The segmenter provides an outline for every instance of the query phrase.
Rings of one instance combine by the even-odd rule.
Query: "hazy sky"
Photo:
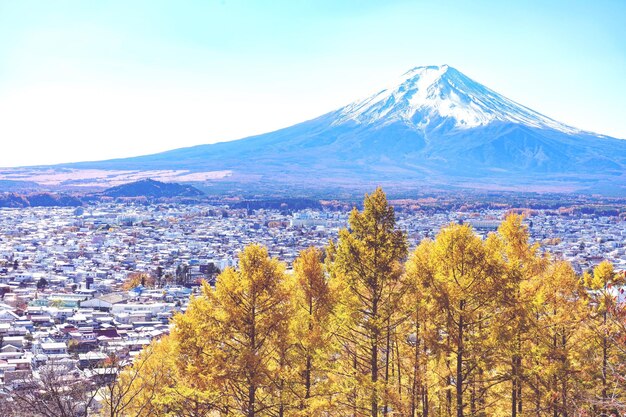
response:
[[[626,0],[455,1],[437,0],[392,1],[384,0],[190,1],[0,0],[0,167],[100,159],[144,154],[197,144],[236,139],[285,127],[327,112],[374,92],[414,66],[449,64],[479,82],[524,105],[573,126],[626,139]]]

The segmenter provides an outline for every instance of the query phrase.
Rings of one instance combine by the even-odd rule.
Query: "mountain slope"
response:
[[[348,188],[380,184],[405,188],[456,186],[472,188],[562,191],[605,191],[626,195],[626,141],[582,131],[558,122],[512,101],[472,80],[453,68],[445,66],[415,67],[388,87],[371,96],[319,117],[281,130],[236,141],[204,145],[134,158],[62,165],[61,168],[115,170],[181,170],[192,173],[229,172],[216,181],[262,188],[270,186],[291,185],[312,189],[325,189],[339,186]]]
[[[552,128],[568,133],[578,133],[578,130],[560,123],[518,104],[475,82],[453,68],[444,66],[417,67],[407,72],[389,87],[372,96],[349,105],[341,110],[341,116],[336,123],[341,123],[347,120],[354,120],[363,124],[374,124],[378,122],[385,124],[398,120],[414,125],[418,129],[433,125],[433,120],[440,118],[454,121],[454,128],[467,129],[486,125],[496,121],[517,123],[539,128]]]

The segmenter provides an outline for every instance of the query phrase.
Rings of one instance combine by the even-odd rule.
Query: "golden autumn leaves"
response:
[[[554,416],[594,415],[621,410],[624,404],[624,322],[611,287],[622,282],[607,262],[600,265],[593,275],[577,276],[569,264],[540,254],[537,246],[529,243],[528,232],[519,216],[509,216],[495,233],[482,240],[469,226],[453,224],[443,229],[434,240],[425,240],[409,255],[405,234],[396,228],[394,212],[381,188],[365,198],[363,211],[352,210],[348,228],[323,251],[313,248],[303,251],[288,274],[283,263],[269,257],[266,249],[257,245],[247,246],[240,255],[238,269],[229,268],[219,276],[215,289],[205,284],[201,296],[192,299],[185,314],[176,316],[172,334],[152,344],[118,380],[133,397],[125,411],[115,415],[204,416],[212,415],[257,416],[515,416],[519,415]]]

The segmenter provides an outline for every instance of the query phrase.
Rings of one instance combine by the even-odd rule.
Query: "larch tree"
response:
[[[404,405],[404,413],[411,417],[419,416],[428,417],[431,413],[431,387],[437,385],[437,380],[429,368],[433,366],[430,356],[437,356],[436,345],[440,336],[436,324],[439,313],[433,294],[430,287],[435,273],[432,254],[434,243],[429,240],[425,240],[414,250],[406,264],[406,280],[408,287],[403,305],[406,312],[407,319],[403,325],[403,336],[399,355],[402,359],[400,369],[404,370],[402,389],[400,396]]]
[[[589,382],[591,386],[589,401],[594,404],[593,411],[597,413],[617,413],[621,402],[617,400],[625,395],[624,382],[614,377],[618,375],[614,371],[625,359],[623,354],[615,345],[624,335],[616,322],[614,313],[618,307],[617,289],[625,283],[623,275],[615,272],[612,264],[605,260],[594,268],[593,273],[584,275],[584,282],[589,291],[590,317],[587,322],[590,333],[590,345],[592,349],[589,356],[595,359],[596,365],[589,376]]]
[[[294,264],[293,286],[294,306],[292,325],[292,332],[295,343],[295,366],[299,379],[297,386],[293,388],[297,398],[297,408],[301,416],[316,416],[327,412],[331,403],[332,389],[329,376],[332,368],[332,356],[336,351],[334,333],[333,315],[337,298],[334,290],[331,286],[322,260],[323,252],[313,246],[300,253]]]
[[[284,264],[269,257],[267,249],[258,245],[251,245],[246,247],[239,257],[239,269],[226,269],[218,278],[215,292],[211,294],[209,301],[214,304],[219,311],[217,322],[221,334],[219,344],[223,359],[225,385],[229,397],[232,401],[232,409],[249,417],[266,414],[280,406],[275,393],[276,372],[280,359],[278,355],[280,350],[278,342],[287,337],[290,308],[290,296],[285,287]]]
[[[123,363],[116,363],[116,357],[111,357],[113,361],[107,364],[105,369],[109,372],[117,373],[117,378],[109,381],[97,390],[100,404],[98,416],[107,417],[145,417],[159,415],[173,415],[171,405],[176,402],[169,391],[178,383],[173,376],[176,371],[175,361],[177,357],[176,344],[171,336],[165,336],[160,339],[153,341],[141,351],[132,364],[122,367]]]
[[[432,252],[432,260],[435,268],[430,287],[438,307],[443,312],[440,327],[443,337],[441,343],[447,357],[446,364],[449,370],[447,385],[454,388],[454,400],[457,417],[464,417],[468,405],[473,416],[485,412],[486,405],[485,362],[491,351],[483,344],[489,340],[488,333],[493,311],[493,303],[496,297],[496,282],[504,272],[496,250],[495,242],[483,242],[473,231],[470,226],[452,224],[440,231],[435,240]],[[449,391],[447,409],[451,408],[452,393]]]
[[[391,381],[388,370],[392,359],[390,345],[393,333],[401,320],[397,315],[397,306],[404,292],[404,284],[402,280],[403,264],[407,254],[407,236],[396,228],[394,209],[390,206],[382,189],[378,188],[370,195],[365,196],[363,212],[353,209],[349,218],[349,229],[341,230],[336,244],[331,242],[328,248],[328,267],[333,278],[343,282],[343,294],[341,301],[345,313],[348,317],[341,335],[345,349],[346,375],[351,375],[347,369],[352,369],[350,393],[347,402],[353,406],[353,414],[358,415],[368,414],[377,417],[380,411],[388,412],[388,399]]]
[[[580,280],[570,265],[563,261],[551,261],[543,276],[531,305],[535,319],[533,324],[532,347],[534,365],[526,377],[529,385],[528,404],[531,408],[528,412],[540,416],[547,415],[567,417],[574,414],[583,398],[584,390],[580,380],[582,366],[587,360],[581,353],[585,343],[582,325],[588,316],[588,309],[584,301],[585,293]]]
[[[222,322],[224,314],[222,305],[215,298],[214,290],[207,284],[203,283],[201,296],[192,298],[185,313],[175,316],[174,321],[175,326],[171,334],[174,354],[174,373],[175,383],[164,392],[159,398],[169,412],[183,416],[203,415],[212,412],[227,412],[233,404],[226,393],[229,381],[228,376],[223,364],[228,360],[221,342],[224,332]]]
[[[610,345],[615,358],[613,363],[609,362],[608,367],[609,378],[612,385],[616,388],[613,390],[609,389],[608,393],[611,409],[616,410],[616,414],[621,415],[626,414],[626,309],[626,302],[624,302],[623,297],[626,291],[623,286],[615,289],[616,297],[615,302],[609,310],[609,319],[612,323],[608,326],[611,330],[610,337]],[[616,273],[616,281],[621,282],[626,281],[626,271],[620,271]]]
[[[193,299],[186,313],[176,318],[174,335],[177,339],[180,359],[187,381],[183,396],[198,399],[205,407],[205,412],[233,413],[250,417],[280,414],[282,393],[281,389],[282,367],[285,350],[283,343],[288,337],[290,310],[290,295],[285,284],[285,265],[269,256],[266,248],[254,244],[246,247],[239,256],[239,269],[229,268],[220,274],[214,290],[206,283],[202,287],[203,296]]]
[[[505,273],[499,283],[499,293],[497,303],[498,319],[494,321],[494,335],[498,341],[498,347],[497,352],[502,365],[501,373],[504,379],[510,381],[510,390],[503,395],[510,399],[510,416],[515,417],[523,412],[523,398],[525,373],[524,369],[528,363],[525,359],[529,352],[529,330],[532,324],[531,309],[528,308],[532,300],[536,282],[540,277],[547,264],[547,259],[538,255],[538,244],[530,245],[528,228],[523,223],[523,217],[516,214],[509,214],[498,228],[498,236],[500,241],[502,254],[506,266]]]

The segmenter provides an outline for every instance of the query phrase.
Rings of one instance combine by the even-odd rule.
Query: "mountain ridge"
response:
[[[414,67],[389,86],[372,95],[310,120],[272,132],[237,140],[177,149],[156,154],[111,160],[56,165],[57,169],[84,169],[145,171],[170,170],[177,172],[171,181],[182,182],[179,178],[198,178],[209,187],[221,183],[262,190],[268,187],[295,186],[313,189],[345,188],[384,185],[408,189],[426,186],[445,187],[542,190],[571,192],[605,190],[626,195],[626,141],[581,130],[556,121],[501,95],[448,66]]]

